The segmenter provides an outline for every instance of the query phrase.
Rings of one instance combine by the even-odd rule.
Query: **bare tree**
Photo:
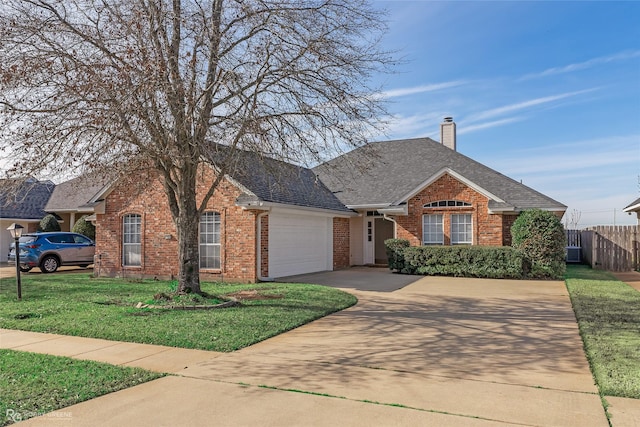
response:
[[[9,156],[21,159],[8,170],[9,175],[51,175],[79,168],[120,173],[133,167],[150,168],[161,176],[177,232],[180,259],[179,290],[200,292],[197,237],[199,217],[224,174],[233,172],[237,149],[295,162],[320,158],[335,147],[361,145],[384,112],[378,88],[369,86],[371,75],[389,70],[394,58],[380,49],[379,38],[386,30],[383,13],[362,0],[5,0],[0,8],[0,95],[0,149]],[[198,205],[196,198],[197,166],[203,162],[215,165],[218,178]]]
[[[573,230],[577,230],[581,219],[581,216],[582,212],[576,209],[573,209],[570,213],[566,219],[567,223],[567,229]]]

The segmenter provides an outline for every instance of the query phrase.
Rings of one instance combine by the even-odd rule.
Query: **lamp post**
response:
[[[22,235],[23,226],[19,224],[13,223],[7,229],[10,233],[15,242],[15,251],[16,273],[18,300],[21,300],[22,296],[21,287],[20,255],[19,240]]]

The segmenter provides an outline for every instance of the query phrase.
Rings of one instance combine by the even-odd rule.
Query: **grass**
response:
[[[640,399],[640,292],[619,281],[608,272],[592,269],[586,266],[567,266],[566,283],[578,322],[587,355],[593,374],[602,396],[614,396]]]
[[[164,376],[161,374],[147,371],[137,368],[118,367],[98,362],[76,360],[64,357],[29,353],[10,350],[0,350],[0,389],[2,393],[0,400],[0,425],[6,425],[78,403],[109,393],[143,383]],[[72,414],[61,413],[56,419],[72,420]]]
[[[228,352],[245,347],[355,304],[357,300],[351,295],[336,289],[314,285],[270,283],[266,284],[224,284],[202,283],[202,290],[209,294],[221,296],[242,292],[252,297],[236,307],[210,310],[135,309],[137,302],[150,302],[155,294],[169,291],[171,282],[155,281],[130,282],[122,279],[93,278],[84,272],[79,274],[23,275],[23,300],[18,302],[15,290],[15,278],[0,279],[0,328],[14,329],[188,348]]]

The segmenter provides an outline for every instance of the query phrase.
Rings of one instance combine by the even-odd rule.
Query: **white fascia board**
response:
[[[639,212],[640,210],[640,203],[633,205],[627,207],[623,209],[623,212]]]
[[[490,214],[496,214],[507,213],[518,214],[524,211],[524,210],[533,209],[535,208],[532,208],[518,209],[514,207],[515,208],[495,209],[489,209],[488,212]],[[566,208],[536,208],[534,209],[539,209],[544,211],[555,212],[565,212]]]
[[[257,201],[251,201],[253,202],[237,203],[238,206],[244,209],[250,209],[270,211],[272,212],[276,210],[279,212],[299,213],[303,212],[307,214],[314,214],[319,216],[347,218],[359,216],[356,212],[347,212],[311,207],[286,204],[273,202]]]
[[[521,210],[517,210],[514,206],[509,208],[497,209],[493,209],[489,208],[488,211],[489,214],[517,214],[521,212]]]
[[[41,219],[30,219],[18,218],[14,218],[0,217],[1,222],[2,221],[18,223],[18,222],[31,223],[37,223],[41,222]]]
[[[494,201],[504,203],[504,200],[474,183],[455,171],[447,167],[445,167],[422,183],[410,192],[399,199],[393,204],[398,205],[401,203],[406,202],[421,191],[436,181],[444,175],[448,174],[475,191]]]
[[[391,206],[391,203],[379,204],[372,204],[350,205],[346,205],[347,208],[354,210],[374,210],[383,209],[388,207]]]
[[[405,204],[400,206],[395,206],[376,210],[381,214],[386,215],[400,215],[404,216],[408,215],[408,206],[409,205]]]
[[[46,210],[47,212],[64,213],[91,213],[95,212],[96,207],[104,204],[104,200],[100,202],[96,203],[92,206],[83,206],[76,208],[63,208],[57,209],[55,208]]]

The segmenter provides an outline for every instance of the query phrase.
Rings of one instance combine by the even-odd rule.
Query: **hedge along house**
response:
[[[324,185],[311,170],[243,151],[239,171],[224,178],[208,203],[206,211],[200,218],[200,272],[203,280],[249,281],[268,280],[278,277],[349,267],[349,219],[357,215],[341,203]],[[96,263],[93,268],[99,275],[120,276],[175,277],[178,273],[178,250],[175,228],[159,177],[150,176],[138,187],[125,179],[107,188],[94,198],[96,217]],[[216,171],[210,166],[202,164],[199,172],[198,193],[199,202],[216,176]]]
[[[314,171],[343,204],[360,215],[350,220],[350,265],[386,263],[384,240],[391,238],[408,239],[411,245],[453,245],[457,244],[499,246],[511,244],[510,228],[521,211],[534,208],[551,211],[561,218],[566,210],[566,206],[457,152],[456,147],[456,126],[451,118],[445,118],[440,129],[441,143],[425,138],[370,143],[319,166]],[[356,166],[366,164],[363,169]]]

